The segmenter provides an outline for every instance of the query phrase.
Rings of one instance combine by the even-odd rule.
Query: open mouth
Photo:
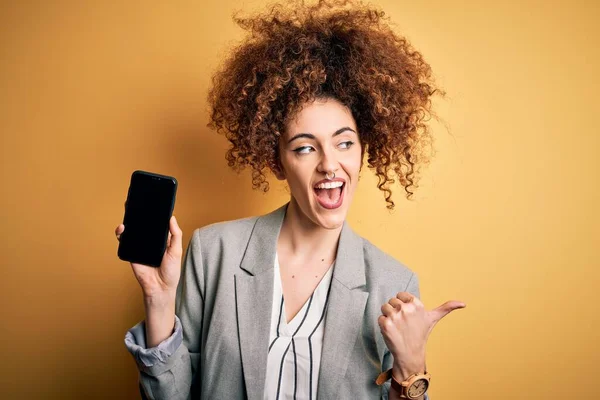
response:
[[[335,181],[331,182],[325,182],[315,185],[314,190],[316,196],[319,204],[323,207],[329,209],[333,209],[337,208],[342,204],[345,184],[345,182],[339,181]]]

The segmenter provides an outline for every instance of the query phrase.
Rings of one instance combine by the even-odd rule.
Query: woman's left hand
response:
[[[393,374],[396,380],[402,381],[412,374],[425,371],[425,349],[427,340],[434,326],[445,316],[453,310],[466,307],[465,303],[458,301],[449,301],[434,309],[428,311],[417,297],[407,292],[399,292],[396,297],[391,299],[381,307],[382,314],[378,320],[384,340],[394,359]]]

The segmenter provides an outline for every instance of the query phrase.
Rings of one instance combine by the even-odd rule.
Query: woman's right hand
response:
[[[135,276],[141,287],[145,299],[175,298],[177,286],[180,278],[182,254],[182,232],[177,223],[176,218],[171,216],[167,244],[167,248],[164,254],[160,267],[154,267],[136,263],[130,263]],[[124,224],[119,224],[115,231],[118,241],[125,228]]]

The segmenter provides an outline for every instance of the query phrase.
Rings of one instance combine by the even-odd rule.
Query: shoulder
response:
[[[194,230],[191,240],[192,243],[201,244],[203,250],[210,249],[223,244],[223,241],[227,241],[228,245],[235,247],[236,242],[242,243],[247,242],[254,226],[259,216],[252,216],[244,218],[214,223],[200,227]]]
[[[363,248],[365,264],[365,272],[370,291],[376,291],[390,297],[401,291],[408,291],[418,296],[419,295],[417,274],[410,268],[402,262],[382,250],[366,239],[361,237],[363,244]]]
[[[185,263],[198,274],[205,276],[208,281],[236,265],[238,265],[244,253],[249,241],[254,225],[259,217],[247,217],[247,218],[225,221],[209,224],[198,228],[194,230],[189,242],[186,252]]]
[[[405,280],[411,277],[414,273],[409,267],[389,254],[385,252],[366,239],[362,238],[366,267],[368,269],[373,269],[372,272],[387,278],[387,279],[400,280]]]

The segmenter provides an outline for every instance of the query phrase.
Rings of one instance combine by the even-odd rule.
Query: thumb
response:
[[[433,323],[435,324],[448,314],[456,309],[465,308],[466,304],[460,301],[451,300],[445,303],[436,308],[431,311],[433,319]]]
[[[170,220],[170,229],[171,237],[168,249],[169,254],[172,256],[177,257],[181,256],[182,252],[182,232],[176,220],[175,216],[172,216]]]

